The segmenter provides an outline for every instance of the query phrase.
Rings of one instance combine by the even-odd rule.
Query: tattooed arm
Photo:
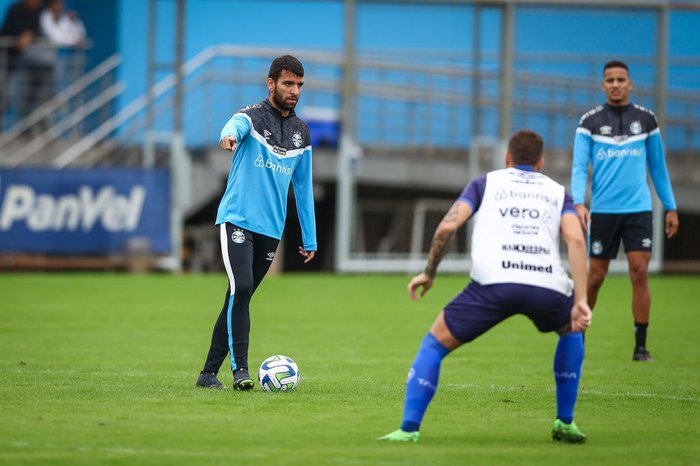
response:
[[[422,287],[421,298],[432,287],[432,283],[436,275],[438,265],[446,253],[451,239],[455,231],[464,224],[473,213],[472,207],[467,203],[461,200],[457,200],[452,206],[438,226],[433,236],[428,256],[428,263],[424,271],[412,279],[408,286],[409,294],[412,300],[417,300],[416,290]]]

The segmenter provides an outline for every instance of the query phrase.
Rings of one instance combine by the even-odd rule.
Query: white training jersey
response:
[[[513,167],[487,173],[481,205],[474,216],[474,225],[471,241],[472,279],[483,285],[502,283],[517,283],[542,287],[554,290],[570,296],[573,285],[562,265],[559,250],[561,214],[565,199],[565,190],[563,186],[539,172],[518,169]]]

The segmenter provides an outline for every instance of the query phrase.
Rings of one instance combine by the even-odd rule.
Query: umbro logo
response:
[[[269,261],[273,261],[275,257],[275,252],[270,252],[266,254],[268,255],[267,256],[266,260]]]
[[[263,133],[263,134],[265,138],[265,139],[269,139],[269,138],[272,134],[272,133],[265,129]]]

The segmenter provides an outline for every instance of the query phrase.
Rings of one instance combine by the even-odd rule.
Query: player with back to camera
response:
[[[606,277],[611,259],[616,258],[621,240],[624,245],[632,288],[632,307],[635,329],[635,344],[632,360],[637,361],[653,361],[646,344],[651,302],[648,280],[648,268],[652,251],[652,201],[647,179],[647,168],[665,211],[665,233],[669,239],[677,233],[679,224],[675,201],[666,164],[659,125],[652,111],[630,102],[629,96],[632,86],[627,65],[619,60],[604,64],[602,88],[608,98],[606,103],[591,110],[582,116],[574,140],[571,186],[572,194],[581,226],[589,235],[590,249],[589,253],[588,298],[590,307],[594,308],[601,287]],[[592,193],[590,213],[585,204],[589,163],[592,165]]]
[[[474,215],[474,224],[471,239],[471,282],[440,313],[422,342],[409,372],[401,428],[378,440],[405,442],[417,442],[422,419],[437,388],[441,362],[450,352],[481,335],[508,317],[520,313],[529,317],[541,332],[555,331],[560,335],[554,358],[557,407],[551,438],[571,443],[582,443],[587,439],[574,422],[574,410],[584,354],[582,332],[590,325],[591,317],[586,294],[586,245],[571,198],[562,186],[541,173],[543,142],[538,133],[522,129],[511,136],[505,156],[507,168],[490,172],[467,185],[436,229],[430,247],[425,271],[415,276],[408,285],[409,298],[416,300],[431,289],[441,260],[455,231]],[[566,245],[573,278],[573,283],[562,266],[559,250],[560,233]]]
[[[248,372],[248,356],[250,325],[249,304],[252,296],[271,265],[285,225],[289,184],[293,186],[303,242],[298,251],[306,264],[313,259],[317,249],[312,174],[312,152],[308,125],[293,112],[301,94],[304,81],[304,67],[296,57],[285,55],[272,60],[267,79],[268,98],[259,103],[244,108],[232,116],[221,131],[220,148],[234,153],[226,189],[219,206],[216,221],[219,228],[222,257],[228,277],[228,287],[222,309],[214,326],[210,347],[204,367],[197,381],[199,387],[223,389],[224,385],[217,379],[217,374],[228,352],[233,373],[233,388],[239,390],[251,390],[254,383]]]

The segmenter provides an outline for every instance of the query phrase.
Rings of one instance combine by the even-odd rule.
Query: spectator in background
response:
[[[83,23],[74,11],[65,11],[65,5],[63,0],[50,0],[47,7],[42,12],[40,18],[40,30],[42,34],[54,48],[55,59],[54,81],[57,85],[55,90],[61,89],[66,81],[70,82],[69,69],[83,68],[76,63],[71,63],[71,59],[75,57],[72,50],[85,46],[86,32]]]
[[[82,22],[75,12],[71,11],[65,11],[65,6],[63,0],[50,0],[47,8],[42,11],[40,17],[40,26],[41,32],[51,43],[57,47],[79,47],[84,45],[86,33]]]
[[[22,64],[25,54],[40,33],[39,19],[41,6],[41,0],[20,0],[11,5],[7,11],[0,32],[0,36],[10,38],[11,43],[3,46],[2,55],[0,59],[0,109],[4,115],[8,97],[8,89],[9,79]]]

